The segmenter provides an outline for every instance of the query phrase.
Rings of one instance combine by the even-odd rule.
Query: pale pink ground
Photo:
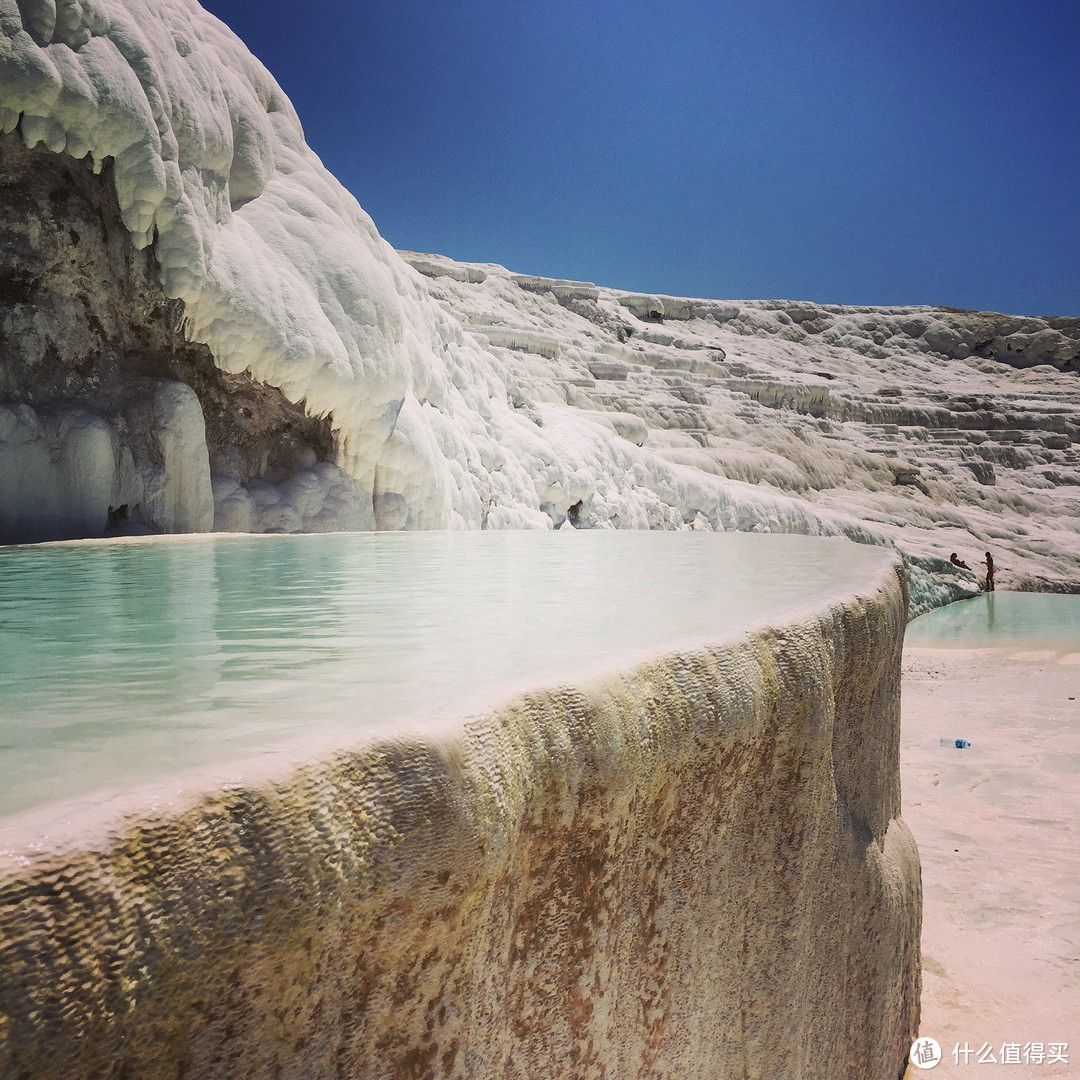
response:
[[[924,890],[922,1036],[932,1036],[942,1045],[943,1062],[932,1071],[909,1068],[907,1076],[975,1080],[1080,1077],[1080,652],[1011,649],[905,649],[901,754],[904,817],[914,833],[921,853]],[[1023,1046],[1032,1043],[1068,1043],[1068,1063],[1023,1062]],[[1021,1063],[1002,1062],[1003,1043],[1020,1045]],[[963,750],[938,745],[940,737],[968,739],[973,745]],[[953,1060],[956,1046],[971,1048],[969,1064]],[[975,1060],[988,1043],[996,1064]]]

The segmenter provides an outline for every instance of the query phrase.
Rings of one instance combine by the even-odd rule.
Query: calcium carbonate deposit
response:
[[[850,557],[834,582],[786,600],[774,589],[768,602],[771,626],[610,666],[569,684],[535,687],[463,716],[443,711],[441,727],[373,734],[261,778],[257,753],[241,765],[242,779],[177,795],[167,787],[125,816],[82,806],[43,835],[3,822],[0,859],[0,1075],[40,1079],[108,1076],[344,1078],[442,1077],[701,1078],[730,1075],[891,1080],[900,1075],[918,1023],[921,892],[918,852],[899,811],[899,676],[905,602],[900,564],[886,550],[792,537],[765,538],[754,575],[762,590],[789,565],[808,573]],[[240,634],[252,568],[241,559],[219,575],[220,598],[192,605],[190,628],[164,627],[189,654],[209,636],[217,657],[182,683],[164,733],[140,716],[99,715],[83,731],[72,716],[68,753],[105,736],[159,739],[194,721],[214,739],[214,717],[191,717],[203,688],[236,706],[246,684],[260,691],[270,674],[227,676],[231,658],[251,667]],[[346,619],[309,665],[281,668],[282,695],[304,688],[317,714],[305,716],[312,747],[320,738],[318,703],[336,701],[349,634],[362,638],[365,621]],[[282,544],[335,572],[328,542],[385,538],[273,538],[171,545],[192,548]],[[550,537],[562,551],[580,542],[617,568],[657,536]],[[710,551],[728,538],[692,535],[681,569],[726,573]],[[508,579],[538,588],[574,566],[549,554]],[[484,549],[517,550],[474,534],[455,547],[484,588]],[[477,654],[477,612],[500,611],[492,596],[476,605],[463,594],[454,605]],[[448,585],[410,596],[416,619],[441,606],[460,580],[447,573]],[[502,636],[475,665],[476,682],[501,676]],[[444,693],[439,649],[413,681]],[[352,692],[361,713],[368,699],[362,656],[354,654]],[[650,597],[630,581],[621,586],[624,606]],[[319,652],[318,627],[295,640],[297,649]],[[438,536],[408,537],[415,561]],[[254,750],[268,739],[254,724],[245,736]],[[142,680],[151,697],[159,690],[152,664]],[[399,561],[385,558],[380,575],[392,580]],[[354,581],[343,604],[365,602]],[[151,557],[170,544],[133,544]],[[574,619],[573,594],[564,596],[567,622]]]

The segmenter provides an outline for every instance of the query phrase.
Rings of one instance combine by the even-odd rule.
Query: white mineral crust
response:
[[[916,609],[972,590],[976,581],[945,562],[954,549],[971,563],[990,547],[1015,586],[1074,586],[1080,499],[1079,329],[1074,320],[1039,320],[921,308],[841,308],[783,301],[737,303],[637,294],[391,250],[361,207],[308,148],[292,104],[234,34],[191,0],[0,0],[0,126],[28,144],[112,164],[116,198],[135,246],[153,245],[164,291],[184,303],[187,337],[206,344],[225,373],[247,373],[333,423],[336,464],[357,482],[355,492],[342,492],[340,478],[303,470],[271,493],[212,477],[217,529],[563,527],[701,528],[840,534],[900,548],[908,565]],[[176,527],[204,528],[208,475],[182,485],[190,502],[172,518]]]

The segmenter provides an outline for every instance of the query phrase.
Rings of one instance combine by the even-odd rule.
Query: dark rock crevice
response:
[[[108,506],[124,503],[141,506],[140,515],[154,532],[215,527],[210,474],[244,486],[266,480],[276,483],[325,462],[322,476],[345,483],[334,468],[335,442],[331,417],[313,417],[277,389],[240,374],[221,372],[207,347],[184,338],[182,302],[164,295],[152,249],[136,250],[122,222],[108,162],[97,175],[89,164],[43,148],[27,149],[17,132],[0,138],[0,411],[0,542],[102,535],[109,527]],[[73,448],[62,443],[75,415],[79,432],[93,426],[99,452],[96,473],[74,478],[61,467]],[[172,422],[185,428],[164,436],[154,407],[161,385],[181,383],[196,396]],[[204,507],[194,515],[164,511],[170,484]],[[203,477],[169,477],[165,444],[182,436],[184,453],[173,452],[172,467],[205,472]],[[73,483],[95,489],[87,505],[72,507],[73,491],[40,491]],[[304,527],[303,514],[290,516],[283,528]],[[19,485],[12,477],[37,473],[35,483]],[[237,520],[259,532],[258,514]],[[205,442],[205,466],[195,444]],[[107,444],[116,460],[110,472]],[[206,430],[197,432],[199,410]]]

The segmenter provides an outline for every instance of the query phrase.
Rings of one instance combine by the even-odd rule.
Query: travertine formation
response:
[[[1005,588],[1072,591],[1080,587],[1074,557],[1080,516],[1080,319],[1031,318],[929,307],[869,308],[778,300],[729,302],[637,295],[585,283],[516,274],[496,265],[461,264],[436,256],[404,252],[402,257],[432,280],[431,290],[463,327],[506,365],[521,409],[534,412],[547,428],[564,427],[566,413],[585,418],[665,463],[784,497],[856,538],[895,544],[912,574],[913,611],[946,599],[945,584],[974,585],[975,575],[957,574],[946,560],[955,549],[972,565],[993,548]],[[556,526],[574,505],[573,522],[602,527],[627,516],[618,499],[592,485],[566,492],[557,482],[540,496]],[[800,528],[780,509],[765,520],[736,527],[777,531]],[[702,504],[696,527],[732,527],[724,513]]]
[[[771,1078],[894,1080],[902,1074],[918,1022],[920,879],[916,847],[900,816],[898,761],[900,657],[906,602],[899,565],[884,554],[858,595],[793,625],[755,632],[740,642],[661,657],[585,686],[529,693],[441,738],[403,739],[334,758],[273,785],[212,793],[184,812],[122,823],[105,841],[76,851],[5,856],[0,885],[0,1076],[7,1078],[174,1077],[388,1078],[392,1077]]]
[[[334,440],[327,420],[309,417],[277,389],[216,367],[207,347],[184,340],[182,303],[163,294],[151,250],[136,250],[128,239],[107,177],[97,176],[84,164],[40,147],[29,151],[15,135],[0,135],[0,251],[0,343],[0,543],[74,538],[106,532],[297,531],[373,527],[369,499],[366,517],[353,484],[331,461]]]
[[[1004,588],[1077,589],[1075,553],[1080,506],[1079,321],[918,308],[858,309],[784,301],[726,302],[643,295],[391,250],[370,219],[306,146],[296,113],[275,82],[228,29],[189,0],[0,0],[0,184],[7,213],[0,225],[0,542],[139,531],[614,527],[722,529],[838,535],[898,548],[908,569],[915,612],[971,592],[975,579],[948,564],[953,549],[970,563],[993,549]]]

